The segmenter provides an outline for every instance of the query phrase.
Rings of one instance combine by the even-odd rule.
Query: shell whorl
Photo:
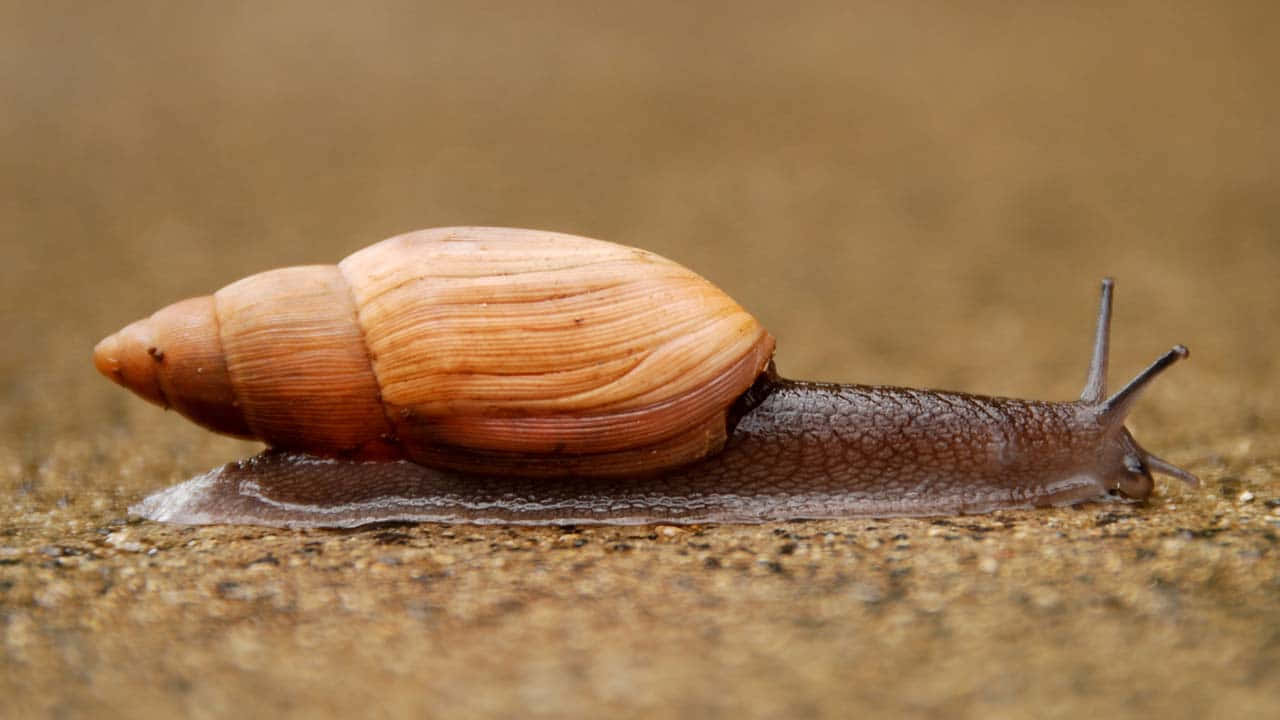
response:
[[[207,297],[179,302],[103,341],[94,352],[100,370],[116,381],[217,431],[259,438],[275,447],[332,455],[382,458],[404,456],[427,465],[477,471],[507,471],[538,475],[611,475],[655,471],[683,464],[721,448],[727,409],[761,372],[772,354],[774,339],[734,301],[697,274],[650,252],[560,233],[493,228],[444,228],[400,235],[354,253],[337,265],[285,268],[247,277]]]

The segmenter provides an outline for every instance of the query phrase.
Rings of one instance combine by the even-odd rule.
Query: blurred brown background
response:
[[[858,709],[913,715],[1075,716],[1090,711],[1262,717],[1275,712],[1280,691],[1280,587],[1275,562],[1280,466],[1276,319],[1280,310],[1280,134],[1275,133],[1280,42],[1275,4],[757,3],[124,3],[9,3],[0,8],[0,341],[0,480],[9,508],[0,513],[0,715],[27,716],[417,712],[843,715]],[[1112,383],[1119,383],[1176,341],[1194,350],[1142,403],[1131,426],[1146,445],[1206,478],[1199,492],[1163,484],[1151,506],[1008,514],[950,539],[927,520],[637,531],[396,528],[341,534],[122,525],[126,507],[147,492],[253,449],[190,427],[97,378],[88,356],[99,337],[170,302],[273,266],[327,262],[398,231],[455,223],[556,229],[646,247],[687,264],[725,287],[778,335],[780,369],[795,377],[929,386],[1054,399],[1074,397],[1084,377],[1098,278],[1111,273],[1119,281]]]

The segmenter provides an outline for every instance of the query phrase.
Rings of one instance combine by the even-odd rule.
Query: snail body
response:
[[[783,379],[772,366],[773,337],[732,299],[693,272],[646,251],[563,234],[494,228],[444,228],[400,235],[359,251],[337,265],[287,268],[251,276],[208,296],[176,303],[100,342],[94,361],[104,376],[217,432],[263,440],[270,449],[157,493],[132,509],[147,518],[182,523],[244,523],[295,526],[349,526],[388,520],[531,524],[536,523],[758,522],[771,519],[980,513],[1002,508],[1060,505],[1110,497],[1144,499],[1152,492],[1152,470],[1195,483],[1195,477],[1141,449],[1122,423],[1141,387],[1188,351],[1178,345],[1111,398],[1104,393],[1112,284],[1105,280],[1089,380],[1079,401],[1052,403],[900,388],[801,382]]]

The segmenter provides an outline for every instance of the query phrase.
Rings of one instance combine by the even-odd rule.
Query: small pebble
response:
[[[113,532],[106,536],[105,542],[115,548],[128,552],[143,552],[147,550],[145,546],[131,539],[127,531]]]
[[[1247,503],[1251,502],[1255,499],[1255,495],[1250,491],[1243,491],[1238,497],[1238,501],[1242,503]]]

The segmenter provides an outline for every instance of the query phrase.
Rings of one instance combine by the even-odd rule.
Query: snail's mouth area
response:
[[[1107,490],[1107,494],[1110,498],[1127,500],[1135,502],[1144,502],[1149,498],[1152,492],[1154,481],[1149,478],[1145,483],[1135,488],[1114,487]]]

